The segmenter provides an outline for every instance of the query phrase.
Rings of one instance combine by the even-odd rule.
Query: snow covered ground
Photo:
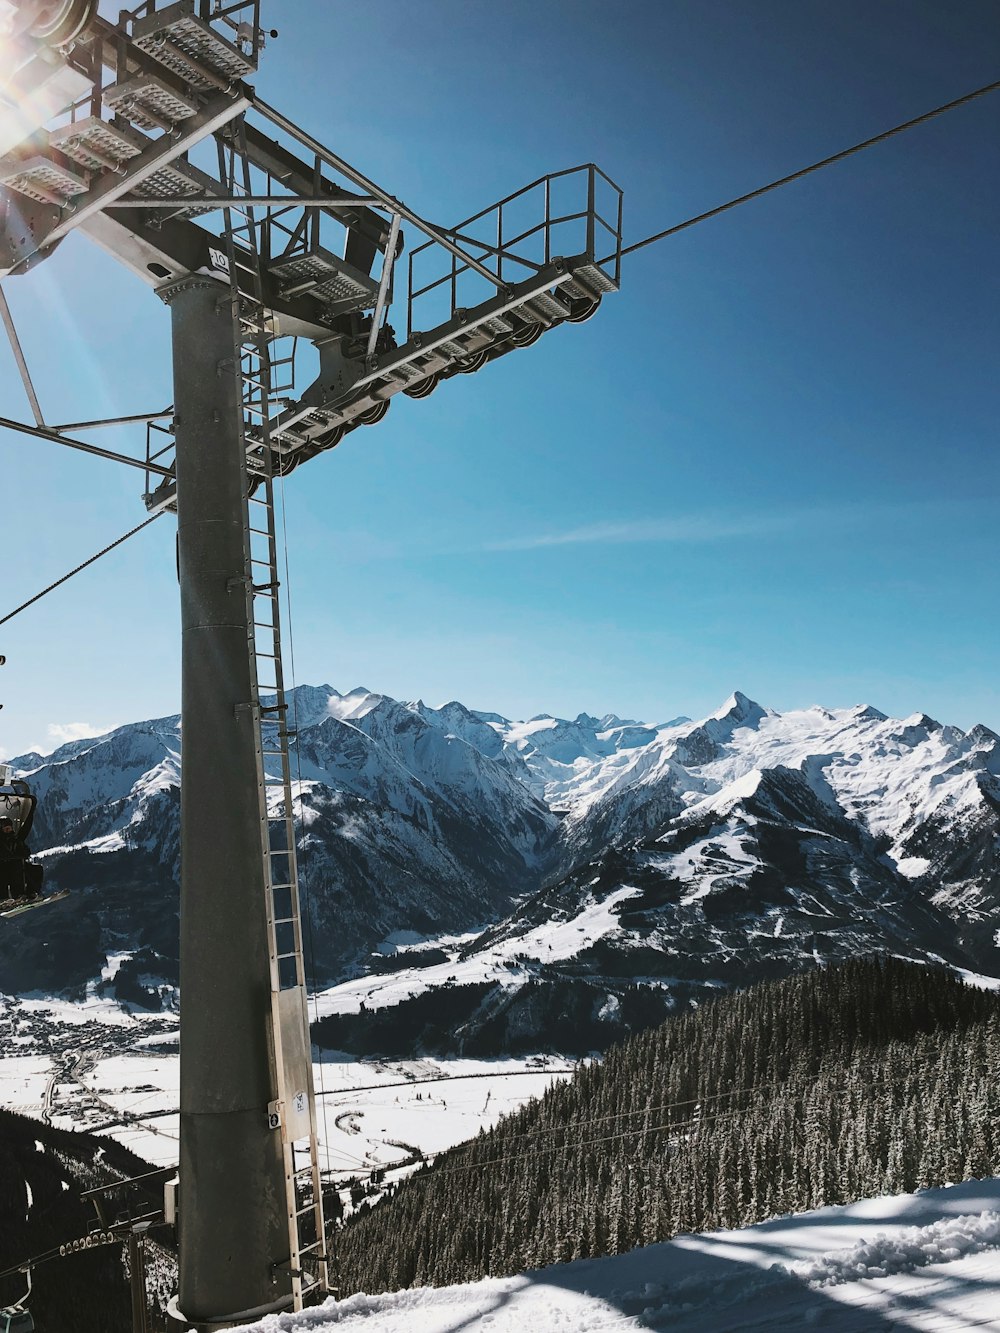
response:
[[[107,1001],[75,1005],[65,1001],[0,997],[0,1017],[6,1029],[0,1047],[0,1104],[60,1127],[107,1134],[156,1166],[176,1164],[179,1147],[179,1057],[176,1050],[176,1015],[136,1016]],[[487,1061],[469,1060],[360,1061],[327,1053],[314,1065],[321,1163],[341,1180],[386,1168],[390,1181],[427,1157],[472,1137],[547,1088],[554,1078],[569,1077],[573,1062],[549,1056]]]
[[[553,1057],[536,1064],[526,1060],[476,1061],[339,1062],[314,1065],[321,1166],[341,1177],[359,1175],[436,1153],[469,1139],[530,1099],[541,1095],[555,1076],[567,1077],[573,1065]],[[128,1114],[131,1122],[118,1124],[104,1131],[156,1165],[169,1165],[178,1161],[179,1116],[150,1115],[179,1104],[178,1059],[126,1056],[100,1062],[86,1078],[103,1100]]]
[[[650,1328],[682,1333],[744,1333],[818,1328],[833,1333],[879,1333],[883,1330],[917,1330],[921,1333],[952,1333],[973,1329],[1000,1329],[1000,1180],[992,1179],[781,1218],[743,1230],[682,1237],[620,1256],[559,1265],[509,1278],[434,1290],[427,1288],[379,1296],[358,1295],[297,1315],[272,1316],[252,1326],[257,1333],[498,1333],[613,1333]]]
[[[447,953],[447,961],[424,966],[402,967],[388,974],[370,973],[319,992],[310,1000],[310,1009],[319,1017],[395,1006],[429,990],[486,982],[512,988],[522,986],[531,973],[522,960],[541,960],[549,964],[571,959],[607,935],[616,935],[621,929],[616,913],[624,902],[638,895],[639,890],[627,886],[612,893],[599,902],[587,897],[576,914],[565,920],[547,921],[515,935],[499,938],[465,958],[462,949],[478,937],[474,934],[460,937],[421,937],[422,947]],[[414,949],[397,948],[396,953],[403,958]]]

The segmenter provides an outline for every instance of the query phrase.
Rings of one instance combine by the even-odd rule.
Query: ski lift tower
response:
[[[294,1307],[329,1289],[302,949],[290,755],[294,729],[282,668],[274,481],[385,415],[396,395],[424,398],[453,375],[470,374],[561,325],[587,320],[620,281],[621,191],[592,163],[546,176],[449,229],[432,225],[258,97],[251,83],[266,39],[258,0],[146,0],[113,23],[97,13],[97,0],[0,0],[6,114],[0,116],[0,277],[27,274],[75,230],[92,239],[156,293],[170,311],[175,402],[168,425],[150,420],[143,457],[98,452],[146,470],[145,507],[176,512],[182,621],[181,966],[181,1134],[178,1196],[179,1291],[172,1308],[177,1327],[220,1329]],[[6,320],[36,418],[15,428],[76,447],[89,447],[44,423],[10,323]],[[299,392],[294,377],[310,344],[315,378]],[[387,318],[394,307],[405,324],[398,337]]]

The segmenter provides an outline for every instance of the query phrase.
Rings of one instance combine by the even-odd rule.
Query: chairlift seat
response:
[[[41,892],[44,872],[41,865],[31,861],[27,843],[33,822],[37,799],[26,782],[12,777],[8,765],[0,768],[0,819],[10,819],[13,826],[15,838],[24,845],[25,855],[21,858],[0,861],[0,902],[9,907],[14,902],[36,901]],[[0,1333],[5,1333],[2,1322],[0,1322]]]
[[[26,1309],[15,1307],[8,1307],[0,1311],[0,1333],[35,1333],[35,1325],[32,1315]]]
[[[34,810],[35,798],[22,783],[13,783],[0,786],[0,819],[9,818],[13,822],[15,833],[20,833]]]

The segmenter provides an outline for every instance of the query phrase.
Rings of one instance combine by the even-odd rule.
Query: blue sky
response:
[[[397,397],[386,419],[296,472],[287,483],[296,678],[527,715],[614,711],[651,720],[709,712],[735,687],[776,708],[870,702],[898,716],[922,709],[947,722],[1000,726],[996,576],[1000,312],[996,233],[1000,155],[1000,94],[995,94],[832,168],[624,260],[622,287],[587,325],[565,328],[420,402]],[[258,91],[427,217],[452,223],[549,170],[593,159],[625,189],[625,241],[642,237],[1000,76],[1000,33],[994,0],[945,7],[931,0],[667,0],[644,2],[395,0],[359,6],[273,1],[263,14],[282,34],[264,52]],[[165,519],[0,631],[9,663],[0,674],[0,753],[53,745],[69,733],[175,711],[179,703],[178,609],[171,519]],[[82,238],[72,237],[36,272],[5,284],[48,420],[57,422],[161,407],[171,400],[168,315],[155,296]],[[2,612],[142,518],[140,474],[22,437],[2,434],[4,563]],[[0,350],[0,414],[30,418],[11,359]],[[138,453],[142,437],[121,429],[106,442]]]

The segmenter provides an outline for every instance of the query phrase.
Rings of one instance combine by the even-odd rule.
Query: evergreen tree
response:
[[[952,973],[880,956],[761,985],[683,1014],[625,1042],[470,1143],[443,1155],[378,1206],[354,1217],[336,1236],[345,1290],[383,1290],[420,1282],[444,1283],[505,1274],[587,1255],[617,1253],[685,1231],[745,1225],[777,1214],[997,1172],[1000,1161],[1000,996],[966,986]]]

